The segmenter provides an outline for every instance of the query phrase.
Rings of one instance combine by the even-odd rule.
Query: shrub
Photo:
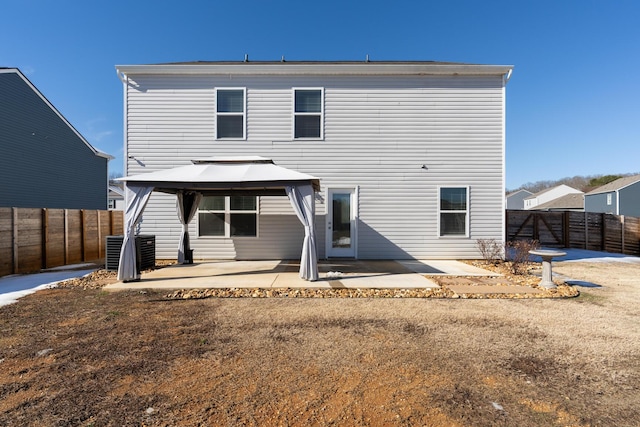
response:
[[[507,258],[511,263],[511,273],[520,275],[526,273],[526,268],[530,260],[530,256],[529,251],[538,248],[539,244],[538,240],[519,240],[507,242],[506,245]]]
[[[480,252],[485,262],[491,264],[496,264],[503,259],[504,247],[501,242],[500,242],[495,239],[478,239],[476,242],[476,246]]]

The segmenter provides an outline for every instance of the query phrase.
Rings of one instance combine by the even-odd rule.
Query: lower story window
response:
[[[232,237],[238,237],[242,236],[257,237],[257,220],[258,216],[257,207],[257,197],[253,196],[204,196],[200,204],[198,215],[198,230],[199,236]]]
[[[439,236],[468,236],[469,200],[469,187],[441,187],[439,190]]]

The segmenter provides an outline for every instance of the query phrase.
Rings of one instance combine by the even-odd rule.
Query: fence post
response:
[[[587,250],[589,249],[588,232],[588,223],[589,215],[586,211],[585,213],[584,224],[584,235],[585,241],[584,239],[585,245],[584,249]]]
[[[41,267],[42,269],[46,269],[48,265],[47,247],[48,237],[48,211],[45,207],[42,210],[42,231],[41,244],[42,248]]]
[[[86,244],[85,240],[86,236],[86,229],[85,231],[86,224],[85,211],[83,208],[81,211],[80,220],[81,240],[80,238],[81,246],[82,262],[86,261],[86,257],[85,250]]]
[[[505,225],[504,236],[504,240],[506,240],[502,243],[507,243],[505,242],[509,241],[509,214],[508,210],[505,210],[505,222],[504,227]]]
[[[621,232],[620,241],[620,249],[624,255],[625,252],[626,253],[624,249],[624,215],[620,215],[620,234]]]
[[[13,269],[12,274],[17,274],[19,271],[19,263],[18,248],[19,250],[18,241],[18,212],[17,208],[13,207],[12,210],[12,235]]]
[[[602,251],[606,251],[606,239],[607,235],[606,224],[606,214],[602,212],[601,217],[601,225],[602,223],[601,230],[601,249]]]
[[[68,209],[64,209],[64,260],[64,264],[66,265],[68,264],[69,256],[69,239],[68,232],[69,234],[68,213]]]
[[[571,247],[570,238],[570,218],[569,216],[570,212],[568,211],[564,211],[563,214],[563,234],[564,246],[565,248],[569,248]]]

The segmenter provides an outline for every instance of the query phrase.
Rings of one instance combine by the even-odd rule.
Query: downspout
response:
[[[118,76],[118,78],[123,82],[121,83],[126,84],[127,82],[126,80],[127,78],[124,72],[120,72],[120,70],[116,68],[116,72]]]
[[[509,70],[506,75],[503,76],[502,99],[502,136],[502,156],[501,160],[502,166],[501,174],[502,174],[501,192],[500,194],[504,201],[506,186],[506,86],[512,75],[512,69]],[[503,209],[501,209],[501,240],[504,246],[506,244],[506,240],[508,236],[506,228],[507,217],[506,210],[506,206],[503,205]]]
[[[511,68],[503,78],[503,83],[506,87],[506,85],[509,81],[512,75],[513,68],[512,70]]]
[[[129,176],[128,167],[128,135],[127,128],[128,130],[127,115],[127,88],[129,83],[128,78],[125,73],[116,68],[116,70],[118,77],[123,84],[123,147],[124,151],[123,166],[123,176]],[[126,196],[125,198],[125,206],[126,204]]]
[[[129,176],[128,167],[128,153],[127,114],[127,96],[128,78],[125,73],[116,68],[116,72],[120,81],[123,83],[123,155],[123,176]],[[124,200],[125,222],[126,224],[126,214],[129,204],[130,191],[128,191],[127,182],[125,181],[123,186],[124,192]]]

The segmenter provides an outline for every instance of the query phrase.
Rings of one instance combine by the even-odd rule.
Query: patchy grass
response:
[[[589,292],[585,292],[584,290],[580,292],[579,298],[578,296],[577,302],[584,303],[595,304],[593,305],[603,306],[607,299],[607,298],[601,295]]]
[[[158,291],[104,293],[90,284],[80,288],[42,290],[0,310],[0,426],[242,425],[306,425],[475,426],[503,425],[536,426],[640,425],[640,348],[640,332],[633,321],[637,316],[637,285],[622,284],[588,291],[585,299],[501,300],[467,300],[392,298],[311,299],[243,298],[168,300]],[[603,304],[583,303],[597,297]],[[617,278],[610,270],[598,272]]]

